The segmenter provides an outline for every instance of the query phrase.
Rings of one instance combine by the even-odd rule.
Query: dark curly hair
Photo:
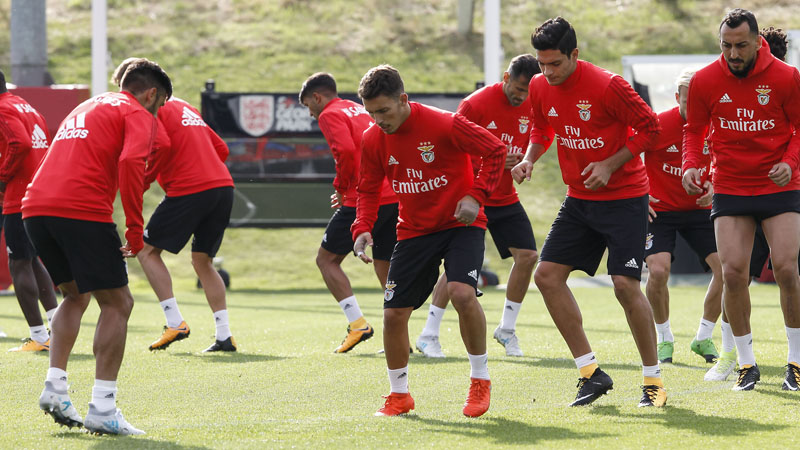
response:
[[[771,53],[778,59],[784,62],[787,51],[788,42],[786,33],[780,28],[769,27],[761,30],[760,35],[765,38],[765,39],[769,45]]]

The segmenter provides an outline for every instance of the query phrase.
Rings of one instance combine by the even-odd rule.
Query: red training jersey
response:
[[[337,97],[333,99],[323,108],[318,120],[319,126],[331,150],[336,166],[336,176],[333,182],[334,188],[344,197],[343,206],[356,207],[357,203],[357,190],[359,169],[361,157],[361,142],[363,133],[371,125],[372,121],[363,106],[355,102]],[[381,193],[380,205],[397,203],[397,198],[388,181],[384,180]]]
[[[766,42],[762,37],[762,46],[759,50],[754,65],[743,79],[732,74],[723,55],[716,61],[696,72],[689,85],[687,109],[687,123],[684,129],[683,169],[702,167],[703,129],[711,123],[710,145],[715,164],[713,179],[715,193],[753,196],[800,189],[800,140],[793,131],[800,126],[800,76],[797,69],[773,57]],[[779,162],[786,162],[792,169],[791,181],[785,186],[779,186],[769,179],[768,174],[772,167]]]
[[[684,120],[677,107],[658,114],[658,118],[661,130],[656,141],[652,146],[645,149],[645,165],[650,185],[650,195],[660,201],[649,204],[656,211],[688,211],[702,209],[710,209],[710,206],[704,208],[697,205],[696,201],[699,196],[689,196],[682,185],[682,154],[681,150],[682,146]],[[703,182],[708,178],[711,161],[707,145],[702,152],[703,164],[700,170],[701,178]]]
[[[94,97],[82,103],[71,112],[60,125],[51,145],[34,176],[22,201],[23,218],[38,216],[53,216],[88,221],[112,223],[113,204],[118,188],[126,219],[126,238],[132,252],[136,253],[143,247],[142,234],[143,230],[142,205],[146,159],[153,144],[156,128],[156,119],[129,92],[109,92]]]
[[[530,103],[528,97],[519,107],[512,106],[503,90],[503,83],[501,82],[480,89],[465,98],[459,105],[458,112],[469,120],[483,127],[506,144],[508,154],[524,154],[527,149],[530,131],[531,114],[530,109]],[[504,169],[498,186],[487,200],[484,206],[504,206],[519,202],[519,198],[514,186],[510,169]],[[479,166],[479,162],[473,157],[473,167]]]
[[[379,196],[384,177],[388,179],[399,200],[399,215],[397,227],[397,240],[407,239],[465,225],[454,218],[457,202],[468,194],[483,204],[496,187],[502,174],[506,150],[505,145],[485,129],[469,121],[460,115],[410,101],[410,114],[394,134],[387,134],[375,125],[365,131],[362,142],[361,173],[358,189],[357,217],[351,228],[354,241],[361,233],[371,231],[377,217]],[[486,228],[486,218],[482,209],[472,226]],[[482,164],[477,174],[473,170],[470,155],[482,157]]]
[[[532,78],[529,88],[533,117],[533,128],[530,139],[532,143],[548,146],[548,137],[555,133],[562,178],[568,187],[567,196],[588,200],[612,200],[638,197],[649,193],[647,175],[639,154],[653,143],[659,130],[657,116],[623,78],[580,59],[575,70],[561,85],[550,86],[543,75],[539,74]],[[627,147],[634,156],[611,175],[607,185],[595,191],[587,189],[583,184],[588,175],[582,176],[582,172],[589,163],[604,160],[615,154],[623,147]],[[637,133],[629,138],[629,128],[633,128]]]
[[[234,186],[233,180],[224,162],[229,154],[229,149],[225,143],[202,119],[199,112],[192,106],[183,100],[173,97],[158,110],[158,130],[155,144],[149,158],[145,178],[146,188],[156,178],[168,197],[183,196],[219,187]]]
[[[6,183],[5,195],[3,199],[3,214],[14,214],[21,212],[21,201],[25,193],[27,186],[46,151],[49,145],[49,137],[45,120],[34,108],[23,99],[7,92],[0,94],[0,152],[2,159],[0,166],[0,181]]]

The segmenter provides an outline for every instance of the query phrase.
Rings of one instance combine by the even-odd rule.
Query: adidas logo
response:
[[[471,270],[473,271],[469,271],[467,275],[472,278],[476,280],[477,281],[478,274],[477,270]]]
[[[38,124],[35,124],[33,132],[31,136],[32,146],[33,149],[39,149],[48,147],[47,137],[44,131],[40,128]]]
[[[68,139],[84,139],[89,135],[89,130],[85,129],[85,124],[86,112],[82,112],[65,120],[62,124],[53,141]]]
[[[181,125],[186,126],[206,126],[206,125],[202,118],[193,111],[188,108],[189,107],[184,106],[183,109]]]
[[[323,242],[327,242],[327,233],[324,233],[323,236],[322,240]]]
[[[407,372],[405,372],[401,374],[396,378],[400,379],[405,378],[407,376]]]
[[[639,269],[639,267],[634,257],[632,259],[628,261],[625,265],[625,267],[630,268]]]
[[[167,305],[164,306],[164,311],[170,310],[171,308]]]
[[[221,320],[221,318],[219,317],[215,317],[215,321],[217,321],[217,322]]]
[[[436,317],[435,313],[432,311],[430,311],[429,314],[431,316]]]
[[[391,155],[390,155],[388,163],[388,165],[397,165],[400,163]]]
[[[508,305],[504,308],[511,311],[515,310],[509,305]]]
[[[732,101],[728,94],[726,92],[719,101],[719,103],[731,103]]]
[[[346,310],[352,308],[352,304],[349,304],[349,303],[345,305],[344,310]]]
[[[103,398],[112,398],[113,400],[114,396],[114,393],[110,393],[108,394]]]
[[[489,129],[497,129],[497,126],[494,121],[491,121],[487,126],[486,128]]]
[[[148,238],[149,238],[149,234],[148,229],[145,229],[143,233],[143,237]]]
[[[673,145],[672,145],[665,150],[668,152],[679,152],[679,150],[674,143]]]
[[[67,381],[67,377],[65,376],[63,376],[58,379],[62,381]]]
[[[12,252],[10,248],[10,247],[7,246],[6,248],[7,250],[7,254],[9,254],[9,256]]]
[[[551,107],[551,108],[548,113],[548,116],[551,117],[558,117],[558,115],[554,107]]]

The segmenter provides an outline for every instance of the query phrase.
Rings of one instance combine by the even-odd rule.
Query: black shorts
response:
[[[45,216],[37,216],[24,219],[24,225],[33,245],[46,268],[53,282],[57,285],[74,280],[81,294],[97,290],[119,288],[128,285],[127,269],[125,260],[120,250],[122,244],[115,224]]]
[[[711,216],[712,221],[716,218],[722,216],[751,216],[758,222],[777,215],[788,212],[793,212],[800,213],[800,191],[793,190],[770,194],[751,196],[743,196],[724,194],[713,194]]]
[[[12,214],[3,215],[5,240],[6,240],[7,251],[9,259],[16,260],[31,260],[36,257],[36,252],[32,245],[24,228],[21,212]]]
[[[493,240],[501,258],[505,259],[512,256],[509,248],[513,248],[531,250],[536,250],[536,244],[532,228],[528,216],[520,202],[517,202],[512,204],[498,207],[485,206],[484,211],[488,221],[487,227],[491,234]]]
[[[708,210],[692,210],[694,211],[664,212],[657,212],[657,216],[652,223],[648,223],[648,232],[645,247],[645,258],[653,254],[665,252],[670,253],[674,261],[674,252],[677,232],[682,236],[697,255],[704,270],[708,272],[709,268],[705,260],[710,254],[717,252],[713,225],[710,219]]]
[[[192,251],[206,253],[211,257],[215,256],[221,245],[225,230],[229,223],[233,202],[233,187],[227,186],[211,189],[188,195],[172,197],[166,196],[157,207],[150,219],[144,231],[144,242],[156,248],[166,250],[171,253],[176,254],[180,252],[193,234]]]
[[[753,249],[751,253],[750,265],[749,272],[751,277],[760,277],[770,256],[770,249],[763,230],[759,222],[755,232]]]
[[[643,265],[645,241],[648,218],[648,195],[635,198],[603,201],[583,200],[567,196],[564,201],[543,245],[540,260],[570,266],[575,270],[582,270],[593,277],[607,247],[609,252],[607,266],[609,275],[623,275],[641,280],[641,269]]]
[[[326,228],[321,244],[322,248],[336,255],[345,255],[353,252],[354,244],[350,228],[356,217],[356,208],[343,206],[335,211]],[[372,258],[378,260],[389,261],[392,256],[396,241],[396,230],[398,214],[398,203],[394,203],[380,206],[377,218],[371,233],[373,239]]]
[[[412,307],[416,309],[423,305],[433,289],[439,277],[439,266],[443,258],[448,282],[459,282],[468,284],[477,290],[477,283],[483,261],[485,247],[484,243],[485,229],[470,226],[453,228],[422,236],[398,241],[391,258],[384,298],[384,308],[399,308]]]

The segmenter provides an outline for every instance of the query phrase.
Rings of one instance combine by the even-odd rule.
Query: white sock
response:
[[[46,316],[49,324],[52,324],[52,321],[57,309],[57,307],[46,311]]]
[[[97,410],[101,412],[112,411],[116,409],[116,396],[117,390],[116,385],[116,381],[111,381],[95,379],[95,383],[92,389],[92,398],[91,402]]]
[[[712,338],[713,331],[715,327],[716,323],[707,320],[703,318],[701,318],[700,324],[696,334],[696,340],[701,341]]]
[[[49,338],[49,334],[46,327],[43,325],[38,326],[30,327],[30,337],[35,341],[40,344],[44,344]]]
[[[349,324],[357,320],[363,316],[355,296],[354,295],[341,300],[338,304],[345,314]]]
[[[488,352],[482,355],[476,355],[468,354],[469,359],[471,367],[470,377],[473,378],[489,380],[488,361]]]
[[[426,324],[421,334],[425,336],[439,336],[440,331],[440,327],[443,316],[446,310],[445,308],[441,308],[431,304],[429,310],[427,318]]]
[[[506,330],[515,330],[517,317],[521,308],[521,303],[513,302],[506,298],[504,304],[503,312],[502,317],[500,324],[500,328]]]
[[[46,381],[50,382],[56,390],[64,391],[68,389],[67,377],[67,373],[63,370],[59,368],[51,367],[47,370]]]
[[[173,328],[177,328],[184,320],[179,310],[178,305],[176,300],[174,297],[167,299],[160,302],[160,305],[165,315],[168,327]]]
[[[755,365],[755,358],[752,343],[752,333],[742,336],[734,336],[734,340],[736,344],[738,355],[739,366],[750,365]]]
[[[661,372],[659,364],[651,366],[642,366],[643,377],[656,378],[661,378]]]
[[[666,341],[669,342],[674,342],[674,337],[671,331],[669,318],[666,322],[659,324],[655,324],[658,336],[658,343]]]
[[[387,369],[388,374],[391,388],[391,393],[408,393],[408,366],[400,369]]]
[[[800,365],[800,328],[793,328],[785,327],[788,341],[788,351],[787,362],[794,363]]]
[[[213,314],[215,322],[216,330],[216,340],[223,341],[232,336],[229,325],[228,314],[227,310],[219,310]]]
[[[591,364],[596,364],[597,362],[594,352],[591,352],[574,359],[575,362],[578,369],[580,369]]]
[[[727,353],[735,350],[736,346],[732,330],[730,324],[721,319],[722,343],[722,352]]]

